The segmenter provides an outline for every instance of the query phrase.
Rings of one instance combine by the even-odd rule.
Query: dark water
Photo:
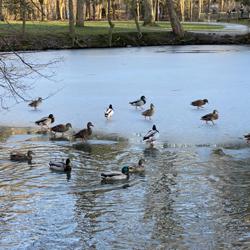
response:
[[[80,150],[75,150],[72,142],[60,141],[50,141],[48,137],[43,135],[20,135],[11,137],[6,144],[1,144],[0,165],[0,225],[0,239],[1,249],[247,249],[250,245],[249,237],[250,215],[250,176],[249,172],[250,158],[250,148],[242,146],[238,149],[231,146],[223,149],[225,156],[214,150],[213,146],[202,147],[190,146],[169,147],[165,144],[159,145],[155,148],[149,148],[142,144],[133,144],[125,142],[99,142],[94,140]],[[140,157],[144,157],[146,161],[146,170],[144,175],[132,175],[128,182],[102,185],[100,181],[100,172],[110,170],[118,170],[124,165],[137,162]],[[68,157],[72,159],[73,165],[72,176],[51,172],[48,167],[48,162],[52,159],[64,159]],[[8,156],[10,151],[20,148],[24,151],[31,149],[36,153],[32,164],[10,162]]]
[[[248,126],[250,121],[249,110],[250,99],[249,80],[250,49],[246,46],[174,46],[168,47],[138,48],[103,50],[84,50],[45,52],[26,55],[41,61],[56,56],[63,56],[64,60],[56,66],[57,78],[55,83],[42,79],[33,90],[35,96],[44,96],[58,89],[63,88],[58,94],[44,101],[37,111],[30,110],[25,102],[15,106],[9,112],[1,114],[1,124],[9,124],[17,126],[34,126],[34,121],[50,113],[55,115],[57,123],[71,122],[74,130],[86,125],[88,120],[94,123],[94,138],[87,144],[78,146],[75,142],[59,140],[53,141],[46,135],[13,135],[4,143],[0,143],[0,249],[250,249],[250,147],[242,140],[242,135],[250,131]],[[145,175],[131,175],[130,181],[111,184],[101,184],[100,172],[111,170],[120,170],[122,166],[137,163],[141,157],[146,158]],[[146,95],[148,103],[153,102],[157,108],[152,121],[145,121],[139,112],[127,104],[142,94]],[[71,175],[56,173],[49,170],[48,164],[50,160],[60,160],[70,157],[73,167]],[[31,165],[24,163],[14,163],[9,160],[9,154],[13,149],[25,152],[31,148],[36,154]],[[142,136],[155,123],[159,127],[160,137],[154,148],[150,148],[142,143]],[[220,118],[214,126],[201,123],[200,117],[215,108],[219,111]],[[193,109],[189,104],[193,99],[205,97],[209,99],[209,104],[202,110]],[[112,102],[115,112],[112,120],[107,122],[103,115],[105,109]],[[96,137],[96,131],[101,132],[104,136]]]

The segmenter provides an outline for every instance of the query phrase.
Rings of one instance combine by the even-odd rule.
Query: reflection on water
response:
[[[60,141],[50,141],[48,135],[20,135],[11,137],[6,144],[1,144],[0,161],[0,241],[1,249],[136,249],[245,249],[249,247],[250,181],[249,167],[250,163],[249,148],[231,149],[220,147],[220,151],[212,147],[166,147],[148,148],[143,145],[134,145],[119,142],[92,140],[87,145],[80,142]],[[144,175],[132,175],[127,182],[101,185],[100,172],[112,170],[119,171],[123,165],[135,163],[143,156],[146,160],[146,170]],[[25,151],[31,149],[36,153],[32,165],[25,163],[10,162],[8,157],[13,148]],[[73,164],[71,175],[49,171],[48,162],[53,159],[65,159],[69,157]]]

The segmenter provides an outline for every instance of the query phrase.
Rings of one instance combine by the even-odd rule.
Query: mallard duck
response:
[[[125,180],[129,179],[129,168],[128,166],[124,166],[121,170],[121,172],[116,171],[101,173],[102,181],[108,181],[106,182],[110,181],[114,181]]]
[[[49,125],[53,123],[54,123],[55,120],[53,114],[51,114],[47,117],[44,117],[39,120],[35,122],[35,124],[41,126],[41,127],[46,126],[48,129],[49,127]]]
[[[139,107],[144,106],[142,105],[146,104],[146,97],[145,96],[141,96],[141,98],[135,101],[129,102],[129,104],[132,104],[130,105],[137,107],[135,108]]]
[[[73,135],[73,136],[75,139],[80,138],[83,140],[87,140],[90,135],[92,134],[92,130],[91,127],[95,126],[90,122],[87,123],[87,128],[84,129],[79,131],[79,132]]]
[[[63,172],[67,172],[71,171],[72,168],[70,159],[69,158],[64,162],[56,162],[50,161],[49,163],[49,167],[51,170]]]
[[[18,152],[11,152],[10,156],[10,160],[13,161],[18,161],[23,162],[28,161],[26,162],[31,163],[32,159],[32,155],[34,155],[33,151],[29,150],[28,150],[26,154]]]
[[[140,173],[145,171],[145,169],[143,163],[145,163],[145,160],[144,159],[140,159],[137,165],[129,166],[129,172],[132,173]]]
[[[155,113],[155,108],[153,104],[151,102],[150,107],[150,109],[146,110],[143,112],[142,113],[142,114],[145,118],[145,120],[148,116],[150,120],[152,115],[153,117],[154,111]]]
[[[196,100],[192,102],[191,103],[192,106],[196,106],[198,109],[203,107],[203,105],[204,105],[209,102],[208,101],[207,99],[198,99],[200,100]]]
[[[71,123],[66,123],[68,124],[63,125],[65,124],[60,124],[55,126],[51,128],[51,131],[55,133],[54,135],[56,135],[56,133],[62,133],[62,137],[65,131],[66,132],[70,129],[68,128],[72,128],[72,127]]]
[[[104,114],[107,119],[111,118],[113,116],[114,112],[112,105],[110,104],[105,113],[106,114]]]
[[[246,135],[244,135],[245,140],[246,138],[247,143],[249,143],[250,141],[250,133]]]
[[[210,113],[206,115],[201,117],[201,121],[202,120],[206,121],[207,124],[209,120],[210,121],[214,124],[214,122],[213,121],[218,119],[219,118],[218,111],[216,110],[214,110],[213,113]]]
[[[147,132],[147,134],[143,137],[143,141],[150,142],[148,143],[153,143],[156,139],[156,138],[159,134],[159,132],[156,127],[156,125],[153,125],[152,129]]]
[[[35,108],[33,109],[37,109],[37,108],[42,102],[42,98],[40,97],[37,99],[32,101],[28,104],[29,106]]]

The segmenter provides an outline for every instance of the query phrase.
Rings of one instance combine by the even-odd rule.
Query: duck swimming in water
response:
[[[101,177],[103,182],[107,182],[111,181],[110,182],[114,181],[127,180],[129,179],[129,168],[128,166],[124,166],[121,170],[121,172],[115,171],[108,172],[102,173],[101,172]]]
[[[70,159],[69,158],[64,162],[56,162],[50,161],[49,164],[49,168],[52,170],[62,172],[70,172],[72,168]]]
[[[87,140],[88,138],[92,133],[92,129],[91,127],[95,126],[90,122],[87,123],[87,128],[84,129],[79,131],[79,132],[73,135],[73,136],[75,139],[80,138],[83,140]]]
[[[145,161],[144,159],[140,159],[137,165],[129,166],[129,172],[132,173],[141,173],[145,171],[144,165],[142,165],[146,162]]]
[[[201,117],[201,121],[202,120],[206,121],[207,124],[210,120],[214,125],[214,122],[213,121],[218,119],[219,118],[218,111],[216,110],[214,110],[213,113],[210,113],[206,115]]]
[[[18,152],[11,152],[10,156],[10,160],[13,161],[25,162],[28,161],[26,162],[31,163],[32,159],[32,155],[34,155],[33,151],[29,150],[28,150],[26,154]]]
[[[136,107],[137,108],[138,107],[142,107],[145,103],[146,105],[146,97],[145,96],[141,96],[141,98],[135,101],[129,102],[129,104]]]
[[[107,119],[107,120],[111,118],[113,116],[114,112],[112,105],[110,104],[106,111],[104,115]]]

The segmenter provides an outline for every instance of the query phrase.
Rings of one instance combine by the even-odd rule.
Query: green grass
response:
[[[60,21],[33,22],[29,21],[26,25],[26,29],[27,33],[32,34],[43,35],[63,34],[68,33],[68,23]],[[94,35],[107,34],[109,29],[108,21],[89,21],[85,23],[85,27],[76,28],[76,35]],[[196,24],[190,23],[186,23],[183,25],[185,30],[189,31],[210,30],[208,31],[222,29],[223,25]],[[113,31],[114,33],[127,32],[131,32],[136,31],[136,27],[134,21],[117,21],[113,23],[115,23],[115,27]],[[8,24],[4,22],[0,22],[0,34],[4,35],[11,33],[14,31],[20,32],[22,28],[22,22],[11,22]],[[157,22],[158,26],[149,27],[145,27],[141,26],[141,32],[156,32],[162,31],[171,30],[170,22]]]

